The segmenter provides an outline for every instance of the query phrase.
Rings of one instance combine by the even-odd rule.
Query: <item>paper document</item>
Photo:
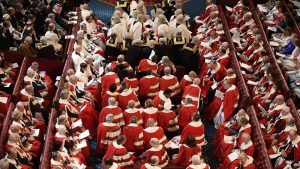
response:
[[[16,62],[12,64],[12,68],[18,68],[19,67],[18,62],[17,64]]]
[[[278,47],[280,44],[278,42],[274,41],[269,41],[270,45],[276,47]]]
[[[81,141],[78,145],[77,143],[76,147],[77,149],[81,149],[85,147],[87,147],[87,145],[86,140]]]
[[[4,87],[10,87],[11,83],[5,83]]]
[[[267,29],[274,32],[277,32],[277,28],[275,27],[268,26],[268,28]]]
[[[61,80],[61,76],[57,76],[56,79],[57,81]]]
[[[77,120],[76,122],[72,123],[71,128],[72,126],[72,130],[73,129],[77,127],[82,126],[82,124],[83,124],[81,119]]]
[[[240,153],[240,151],[238,150],[234,150],[233,152],[228,155],[228,159],[229,158],[231,162],[237,159],[239,159]]]
[[[90,134],[89,130],[87,130],[85,131],[79,135],[79,139],[83,139],[89,136],[90,136]]]
[[[8,100],[8,97],[0,97],[0,102],[6,104]]]
[[[67,35],[66,34],[65,39],[74,39],[76,37],[73,35]]]
[[[34,137],[38,137],[40,130],[41,129],[35,129],[31,130],[35,132],[31,135]]]
[[[85,87],[85,86],[84,82],[77,82],[77,85],[78,89],[83,91]]]
[[[278,52],[276,52],[276,55],[280,57],[286,57],[286,55],[284,54],[282,54]]]

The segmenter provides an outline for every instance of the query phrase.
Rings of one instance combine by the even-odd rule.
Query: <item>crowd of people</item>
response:
[[[66,70],[65,78],[60,80],[63,85],[59,93],[54,131],[54,135],[49,168],[93,168],[90,158],[100,159],[102,168],[109,169],[136,167],[143,169],[156,169],[174,166],[190,169],[210,169],[202,148],[208,144],[213,144],[212,153],[220,163],[219,168],[233,168],[254,169],[258,168],[254,155],[257,150],[253,141],[253,127],[250,123],[252,117],[244,110],[238,108],[240,98],[236,71],[231,63],[231,51],[236,53],[241,69],[241,73],[251,94],[251,103],[254,107],[272,164],[276,168],[296,167],[300,157],[300,139],[291,110],[280,90],[280,84],[273,77],[273,73],[262,36],[254,20],[246,0],[241,0],[232,8],[226,7],[225,14],[234,46],[233,51],[225,34],[226,29],[221,17],[219,6],[208,0],[204,13],[192,20],[183,8],[183,2],[179,0],[173,1],[164,0],[156,2],[153,10],[148,14],[143,0],[133,0],[129,2],[120,0],[115,7],[108,30],[105,24],[90,10],[88,2],[80,5],[80,19],[79,29],[75,36],[73,53],[66,59],[71,61],[70,68]],[[44,138],[55,91],[53,79],[44,71],[40,71],[38,62],[33,62],[27,69],[20,94],[20,99],[12,113],[12,122],[9,128],[8,140],[5,147],[6,155],[0,162],[0,168],[36,168],[43,148]],[[66,2],[57,0],[48,3],[33,1],[28,4],[8,1],[3,1],[1,11],[3,15],[3,39],[11,41],[2,51],[18,45],[18,51],[25,55],[36,55],[35,44],[39,42],[45,45],[50,45],[57,55],[61,55],[64,47],[64,37],[70,26],[68,20],[72,12],[64,11]],[[289,71],[295,71],[298,67],[297,59],[299,54],[298,36],[292,34],[291,28],[281,28],[286,18],[278,1],[270,13],[264,17],[264,23],[271,27],[275,25],[282,33],[269,33],[271,37],[280,44],[276,49],[279,53],[292,55],[287,59],[280,57],[282,66]],[[16,81],[16,70],[1,57],[1,86]],[[216,133],[211,143],[207,143],[204,120],[213,125]],[[96,142],[96,148],[92,148],[92,142]]]

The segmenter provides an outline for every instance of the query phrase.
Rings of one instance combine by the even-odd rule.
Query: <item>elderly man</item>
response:
[[[195,137],[197,144],[201,146],[206,144],[205,137],[204,128],[204,124],[201,122],[200,115],[197,111],[196,113],[194,113],[192,118],[192,122],[191,122],[186,126],[184,128],[182,132],[181,137],[180,143],[182,144],[186,143],[187,138],[191,135],[191,136]]]
[[[124,134],[126,138],[126,143],[123,145],[126,147],[128,151],[133,152],[141,150],[145,149],[144,148],[143,144],[144,144],[143,128],[137,124],[137,118],[134,116],[133,115],[130,119],[130,123],[123,128],[123,134]]]
[[[26,56],[33,56],[37,54],[36,50],[32,47],[32,43],[33,43],[32,37],[28,36],[27,36],[21,44],[19,45],[18,50],[19,53]]]
[[[160,90],[163,91],[167,89],[173,90],[172,91],[171,97],[172,95],[172,97],[179,93],[180,91],[179,85],[177,77],[175,77],[175,76],[171,74],[171,68],[169,67],[165,67],[164,70],[164,77],[163,75],[160,79]]]
[[[143,164],[140,168],[141,169],[160,169],[162,168],[158,166],[159,162],[159,157],[157,156],[152,156],[149,161],[149,162]]]
[[[135,116],[137,120],[137,124],[140,125],[144,124],[143,123],[141,112],[140,110],[135,107],[135,103],[136,104],[134,100],[130,100],[128,103],[128,107],[123,113],[124,120],[126,125],[130,124],[130,122],[132,117]]]
[[[146,152],[146,162],[150,162],[151,157],[156,156],[159,158],[158,166],[162,168],[167,166],[168,165],[169,157],[164,147],[157,138],[152,138],[150,141],[151,148],[149,148]]]
[[[199,78],[195,78],[194,80],[193,78],[193,84],[189,85],[185,87],[183,92],[182,99],[183,100],[187,98],[191,98],[193,102],[193,104],[199,108],[199,104],[201,92],[201,88],[199,87],[200,81],[200,79]]]
[[[129,101],[132,100],[136,101],[135,102],[135,106],[138,107],[140,107],[140,103],[136,94],[130,87],[129,89],[127,82],[123,81],[122,81],[121,85],[121,89],[123,90],[120,94],[118,98],[118,101],[119,105],[123,111],[125,110],[127,106]]]
[[[116,99],[112,97],[111,96],[108,100],[108,106],[105,107],[101,110],[99,119],[99,123],[101,123],[105,122],[106,117],[108,114],[112,114],[113,116],[113,123],[118,124],[120,127],[125,125],[123,117],[122,109],[119,107],[118,107],[116,103]]]
[[[96,150],[97,154],[99,154],[105,152],[107,149],[109,142],[116,140],[121,133],[121,129],[120,126],[112,122],[114,117],[112,114],[108,114],[106,117],[106,122],[100,123],[97,130],[97,146]]]
[[[195,155],[193,156],[192,157],[192,164],[187,167],[187,169],[210,169],[210,166],[204,162],[204,158],[203,160],[199,155]]]
[[[150,140],[154,138],[158,139],[160,144],[161,144],[165,146],[167,145],[168,141],[162,128],[158,126],[155,125],[156,122],[152,119],[150,119],[152,118],[148,119],[147,124],[148,127],[144,129],[144,133],[143,131],[144,137],[144,145],[146,149],[149,148],[150,148]]]

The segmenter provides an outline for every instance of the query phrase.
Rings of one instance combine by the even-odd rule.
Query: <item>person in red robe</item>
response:
[[[106,117],[106,122],[100,123],[97,130],[97,145],[96,150],[97,154],[99,154],[105,152],[108,146],[109,142],[116,140],[121,133],[120,125],[119,127],[117,124],[113,123],[113,118],[115,117],[111,114],[108,114]]]
[[[257,168],[254,161],[253,157],[252,157],[248,155],[244,152],[241,152],[239,156],[239,159],[235,160],[230,164],[228,168],[231,169],[239,168],[244,169],[255,169]]]
[[[173,90],[172,91],[171,97],[172,97],[179,93],[180,91],[179,83],[178,82],[177,77],[175,77],[175,76],[171,74],[171,68],[167,67],[165,67],[164,70],[164,76],[161,77],[159,81],[160,89],[162,91],[166,90],[167,89]]]
[[[281,155],[278,157],[270,155],[268,156],[272,159],[270,160],[275,163],[275,168],[282,169],[286,167],[296,168],[296,164],[292,164],[295,162],[299,162],[300,158],[300,137],[296,130],[293,130],[289,131],[289,136],[285,144],[284,144],[278,149],[276,153],[278,153]]]
[[[194,71],[190,71],[188,75],[184,75],[181,81],[180,82],[180,87],[181,91],[184,91],[185,86],[187,86],[193,83],[193,79],[197,77],[197,75]]]
[[[144,146],[146,149],[150,148],[150,140],[153,138],[157,138],[159,141],[159,143],[165,146],[167,145],[168,141],[162,128],[158,126],[155,125],[155,121],[154,120],[150,118],[147,122],[148,127],[144,129],[143,133],[144,135]]]
[[[120,54],[122,55],[120,55],[117,57],[117,61],[112,61],[110,65],[108,65],[109,68],[110,66],[113,71],[117,69],[118,65],[123,65],[127,70],[132,69],[128,62],[125,61],[125,59],[124,55]]]
[[[182,96],[182,100],[189,98],[191,98],[193,102],[192,103],[199,108],[199,105],[201,93],[201,88],[199,87],[200,81],[200,79],[198,78],[194,78],[193,82],[194,83],[187,86],[185,86]]]
[[[9,133],[19,133],[22,139],[26,139],[26,142],[23,143],[23,146],[27,152],[28,151],[33,157],[37,158],[41,154],[42,146],[41,142],[35,137],[31,136],[31,129],[26,125],[22,119],[22,114],[19,112],[15,111],[12,113],[12,117],[13,121],[12,124],[9,129]],[[29,136],[26,136],[27,135]]]
[[[155,121],[155,125],[158,125],[158,109],[154,107],[153,101],[151,99],[147,99],[145,102],[145,108],[144,108],[142,113],[140,114],[142,115],[143,127],[145,128],[147,127],[147,123],[149,119],[153,119]]]
[[[150,161],[141,165],[140,169],[160,169],[162,168],[158,166],[159,164],[159,157],[155,156],[152,156],[150,159]]]
[[[151,69],[146,69],[145,74],[146,72],[146,76],[142,77],[139,81],[139,97],[146,99],[149,98],[153,99],[158,93],[159,91],[159,78],[153,75]]]
[[[192,136],[195,137],[197,144],[201,146],[205,144],[206,144],[206,142],[204,132],[204,124],[201,122],[200,115],[199,113],[194,113],[193,116],[193,121],[191,122],[186,126],[184,128],[182,132],[181,137],[180,144],[182,144],[186,143],[188,136]]]
[[[59,103],[59,107],[67,113],[72,123],[73,122],[74,122],[81,118],[84,127],[90,131],[91,137],[93,137],[96,135],[97,121],[98,117],[93,107],[90,102],[91,102],[88,97],[88,92],[84,97],[77,100],[81,103],[79,107],[74,100],[72,102],[69,93],[70,92],[65,89],[61,91],[60,96]]]
[[[201,147],[198,145],[197,144],[196,139],[192,136],[188,136],[185,144],[180,145],[179,151],[177,156],[174,156],[173,163],[181,166],[186,167],[190,165],[192,160],[192,158],[195,154],[196,155],[200,156],[201,154]]]
[[[231,84],[232,83],[228,80],[224,80],[226,81],[223,81],[223,87],[226,91],[223,95],[222,92],[214,94],[218,97],[215,97],[212,103],[208,106],[204,115],[206,119],[210,120],[214,119],[216,129],[221,123],[225,122],[223,121],[228,121],[231,116],[233,112],[237,106],[239,98],[239,94],[238,90],[236,86]]]
[[[117,88],[118,88],[116,84],[112,84],[109,86],[109,90],[107,91],[103,94],[102,93],[102,98],[101,96],[102,100],[101,102],[102,108],[103,108],[107,106],[108,106],[108,100],[110,97],[114,97],[116,101],[117,99],[118,101],[119,92],[117,92]]]
[[[5,169],[15,168],[18,169],[31,169],[32,167],[31,165],[27,165],[20,163],[19,159],[18,161],[18,157],[17,150],[15,149],[9,149],[8,151],[7,149],[7,154],[3,159],[6,160],[7,168],[5,168],[5,163],[1,165],[0,164],[0,168],[3,167]],[[2,161],[4,160],[0,160]]]
[[[132,70],[128,70],[127,73],[127,77],[126,77],[122,80],[125,81],[127,83],[129,88],[131,88],[137,95],[139,92],[139,81],[136,77],[135,72]]]
[[[230,131],[233,132],[229,135],[224,135],[222,141],[221,139],[215,150],[214,155],[223,161],[227,156],[220,155],[223,154],[223,153],[228,155],[234,147],[239,147],[242,143],[243,139],[242,136],[246,133],[250,136],[252,132],[251,125],[249,124],[249,120],[245,117],[241,117],[238,122],[240,126],[240,128],[239,129],[235,131]]]
[[[159,91],[158,96],[157,94],[153,100],[154,107],[158,108],[159,110],[163,110],[164,106],[164,103],[168,100],[170,99],[172,92],[172,90],[171,89],[167,89],[163,91]]]
[[[208,93],[215,82],[216,83],[222,81],[226,76],[226,71],[225,67],[219,64],[216,60],[211,60],[213,61],[210,61],[208,70],[206,71],[202,71],[203,73],[199,75],[199,77],[202,82],[200,85],[202,91],[201,92],[201,96],[202,98],[206,98]]]
[[[165,108],[164,110],[158,112],[158,126],[159,126],[165,131],[163,132],[170,133],[175,132],[179,130],[178,119],[175,112],[171,110],[169,110]]]
[[[134,100],[136,104],[135,106],[138,107],[140,107],[140,103],[136,94],[132,89],[128,87],[128,84],[124,81],[122,81],[121,86],[122,91],[119,96],[118,98],[118,102],[119,106],[122,110],[123,111],[127,108],[128,104],[128,103],[130,100]]]
[[[15,133],[8,135],[8,140],[6,146],[5,144],[5,148],[7,152],[12,151],[16,152],[16,154],[14,155],[14,159],[16,159],[21,162],[20,165],[25,169],[31,169],[34,168],[30,166],[32,166],[31,159],[32,161],[32,156],[30,155],[28,151],[26,151],[24,147],[20,144],[18,144],[21,140],[19,134]],[[15,153],[11,153],[13,154]]]
[[[242,137],[242,141],[240,145],[237,145],[239,146],[235,148],[230,151],[228,150],[229,149],[225,150],[224,154],[222,154],[222,165],[225,167],[229,167],[232,162],[237,159],[232,159],[228,157],[233,155],[231,154],[235,154],[238,153],[238,150],[242,152],[244,152],[249,156],[253,157],[254,153],[254,145],[252,141],[251,140],[251,136],[247,133],[243,133]]]
[[[142,59],[139,64],[138,67],[138,72],[142,72],[142,73],[147,71],[147,69],[150,69],[153,74],[155,75],[157,74],[158,66],[156,63],[157,61],[157,55],[153,55],[155,56],[151,57],[151,59]]]
[[[126,137],[124,135],[120,135],[115,141],[109,143],[108,148],[103,158],[104,159],[110,159],[114,162],[119,166],[122,168],[124,168],[129,167],[134,165],[132,158],[125,147],[122,145],[124,145],[126,141]]]
[[[159,139],[155,138],[151,138],[150,142],[151,148],[150,148],[145,152],[146,156],[146,157],[145,161],[149,163],[151,158],[151,157],[156,156],[160,159],[159,160],[158,166],[162,168],[167,166],[169,161],[169,157],[164,147],[160,142]]]
[[[102,95],[106,93],[109,89],[110,85],[115,84],[117,85],[117,91],[121,90],[120,89],[119,87],[120,83],[120,80],[118,76],[119,75],[113,72],[112,71],[110,67],[107,67],[106,70],[107,73],[103,76],[102,75],[101,82],[101,86],[102,88],[101,93]]]
[[[260,114],[260,116],[258,116],[259,120],[259,122],[265,125],[267,122],[268,124],[269,119],[274,119],[278,117],[282,111],[286,106],[286,105],[283,95],[279,95],[275,97],[274,101],[275,102],[270,105],[269,110],[266,111],[268,112],[263,112],[263,110]]]
[[[50,161],[50,169],[62,169],[66,168],[66,164],[64,164],[64,162],[62,160],[61,154],[57,152],[52,152],[52,157]]]
[[[105,107],[101,110],[99,118],[99,123],[102,123],[106,121],[106,117],[108,114],[112,114],[113,116],[113,122],[121,127],[125,125],[123,117],[122,109],[116,105],[116,101],[114,97],[112,97],[108,99],[108,106]]]
[[[194,113],[198,112],[198,107],[191,103],[193,102],[191,98],[187,98],[186,100],[185,98],[185,102],[181,108],[179,108],[178,123],[181,128],[183,128],[189,124],[192,120],[192,117]]]
[[[126,138],[126,143],[125,141],[124,147],[126,147],[128,151],[133,152],[143,150],[144,148],[143,143],[144,145],[143,128],[137,124],[137,117],[133,116],[130,119],[130,124],[126,125],[123,129],[123,133]]]
[[[192,155],[192,164],[191,164],[185,169],[210,169],[210,166],[204,162],[203,158],[200,158],[202,157],[198,155],[194,155],[193,157]]]
[[[135,101],[131,100],[130,100],[128,104],[128,109],[126,109],[123,113],[123,117],[125,122],[125,126],[126,125],[130,124],[130,121],[131,117],[135,116],[137,119],[137,124],[142,126],[143,125],[143,121],[141,113],[139,109],[135,108]]]

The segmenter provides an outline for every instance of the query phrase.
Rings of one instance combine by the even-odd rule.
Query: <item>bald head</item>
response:
[[[135,106],[135,101],[134,100],[130,100],[128,103],[128,108],[134,108]]]
[[[199,155],[193,155],[192,158],[192,164],[195,165],[200,165],[201,164],[201,160]]]
[[[200,83],[200,79],[198,78],[194,78],[193,83],[193,84],[198,86]]]
[[[155,120],[153,118],[149,118],[147,121],[147,125],[148,127],[152,127],[155,126]]]
[[[110,106],[115,106],[116,104],[116,99],[114,97],[110,97],[108,100],[109,107]]]
[[[170,67],[165,67],[164,70],[164,74],[166,75],[170,75],[171,74],[171,70]]]

